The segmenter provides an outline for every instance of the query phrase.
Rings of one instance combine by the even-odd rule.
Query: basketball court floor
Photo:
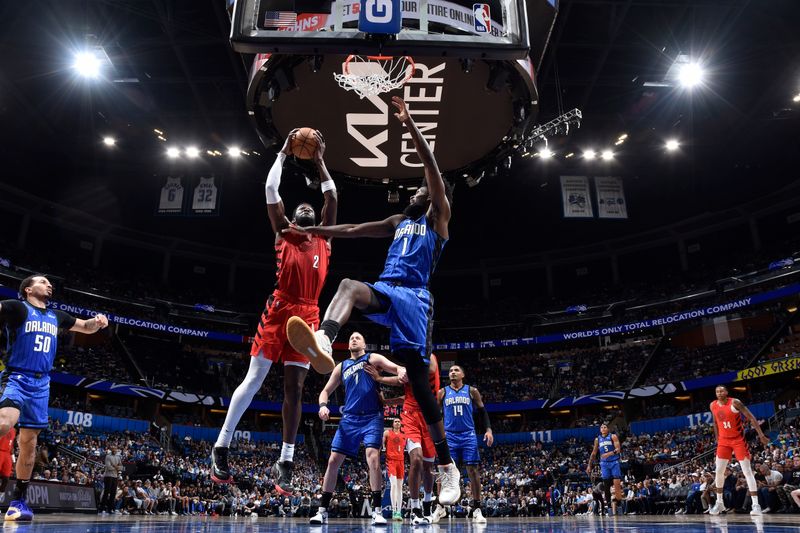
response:
[[[20,532],[97,533],[105,532],[122,533],[186,533],[195,532],[218,533],[338,532],[383,531],[394,533],[407,532],[423,533],[452,532],[524,532],[559,533],[573,532],[584,533],[670,533],[678,531],[684,533],[800,533],[800,515],[769,515],[754,520],[748,515],[736,515],[719,517],[701,516],[639,516],[614,518],[590,517],[520,518],[490,519],[487,525],[475,525],[462,519],[444,520],[439,524],[424,526],[412,526],[408,524],[392,523],[385,527],[372,527],[369,520],[333,520],[325,526],[309,526],[306,519],[263,518],[124,516],[102,517],[89,515],[39,514],[34,522],[29,524],[5,523],[5,528]]]

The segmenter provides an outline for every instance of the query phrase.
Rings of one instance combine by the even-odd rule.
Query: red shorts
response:
[[[393,476],[398,479],[404,479],[404,460],[400,459],[399,460],[387,458],[386,462],[387,476]]]
[[[733,454],[735,455],[736,459],[740,461],[743,459],[750,459],[751,457],[747,443],[744,439],[737,439],[735,440],[719,440],[717,447],[716,456],[721,459],[730,460]]]
[[[11,477],[12,471],[12,460],[11,455],[9,451],[0,451],[0,477]]]
[[[404,409],[401,414],[401,421],[404,433],[410,442],[421,446],[422,449],[423,459],[430,461],[434,460],[436,456],[435,448],[426,423],[420,410],[413,410],[409,411]]]
[[[259,326],[251,347],[251,356],[263,355],[267,359],[275,363],[283,361],[284,365],[288,363],[292,363],[308,367],[310,362],[306,356],[294,350],[289,343],[286,334],[286,323],[291,316],[300,316],[314,330],[318,329],[320,321],[319,314],[319,309],[317,305],[294,304],[288,303],[276,297],[262,315]]]

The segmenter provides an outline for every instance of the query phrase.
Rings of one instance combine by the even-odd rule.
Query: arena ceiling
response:
[[[488,176],[475,188],[457,185],[453,236],[478,235],[487,255],[494,256],[583,244],[637,232],[686,217],[731,206],[776,189],[797,178],[800,104],[791,100],[800,90],[800,5],[794,0],[759,2],[737,0],[562,0],[548,50],[538,72],[541,123],[575,106],[583,111],[583,127],[548,143],[559,156],[550,161],[516,157],[509,172],[498,162],[498,176]],[[273,153],[261,147],[244,109],[248,59],[233,52],[228,43],[228,17],[224,0],[87,1],[53,0],[46,2],[5,2],[0,10],[4,54],[0,62],[0,148],[4,182],[94,214],[112,223],[218,244],[242,246],[265,235],[261,184]],[[222,149],[233,144],[260,152],[232,163],[225,157],[204,159],[208,169],[224,177],[223,213],[212,220],[155,218],[155,197],[170,167],[154,129],[164,131],[167,139]],[[631,217],[625,222],[562,220],[558,176],[564,174],[620,175],[624,178]],[[387,204],[385,188],[343,185],[340,221],[364,220],[397,211],[397,206]],[[706,86],[691,93],[662,83],[680,53],[702,60],[708,70]],[[104,80],[77,79],[72,68],[73,54],[88,43],[102,47],[110,62]],[[623,134],[629,135],[606,169],[589,169],[580,157],[564,158],[567,153],[610,146]],[[289,175],[285,183],[287,204],[317,194]],[[682,140],[680,153],[665,154],[662,143],[673,136]],[[118,145],[108,150],[100,141],[105,134],[117,137]]]

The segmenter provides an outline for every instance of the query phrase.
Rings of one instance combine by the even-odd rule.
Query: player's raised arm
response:
[[[319,407],[319,417],[324,421],[328,420],[330,416],[330,412],[328,407],[328,401],[330,396],[341,383],[341,363],[338,363],[332,372],[325,386],[319,395],[318,401]]]
[[[276,159],[269,171],[265,186],[265,192],[268,214],[271,224],[273,232],[277,235],[284,229],[289,227],[290,222],[286,216],[284,204],[278,191],[280,186],[283,165],[286,158],[291,152],[291,143],[298,129],[294,129],[289,133],[281,150],[277,155]]]
[[[320,187],[324,197],[324,202],[321,213],[321,225],[326,226],[330,226],[335,225],[337,221],[338,201],[336,186],[328,171],[323,158],[326,146],[324,138],[318,130],[313,133],[318,146],[317,147],[314,156],[314,160],[317,167],[320,179]]]
[[[380,384],[391,386],[402,386],[404,382],[400,377],[396,375],[388,376],[382,376],[377,368],[370,364],[364,365],[364,371],[375,381]]]
[[[450,204],[447,197],[445,184],[430,146],[409,114],[405,101],[395,95],[392,99],[392,103],[398,111],[395,116],[398,120],[407,126],[412,141],[424,167],[426,183],[436,224],[436,231],[444,237],[448,237],[447,225],[451,217]]]
[[[374,366],[377,370],[395,374],[402,384],[405,374],[406,376],[406,371],[405,367],[396,364],[391,361],[382,355],[373,353],[369,358],[369,365]]]
[[[292,226],[284,230],[284,232],[291,232],[306,233],[328,237],[349,238],[357,238],[364,237],[379,238],[392,236],[396,227],[405,217],[401,214],[397,214],[389,217],[381,221],[370,222],[359,224],[343,224],[331,226],[325,226],[303,227]]]
[[[93,318],[88,320],[76,319],[74,325],[68,330],[70,331],[88,334],[92,334],[97,332],[102,329],[106,328],[108,325],[108,320],[106,316],[102,314],[98,314]]]
[[[741,401],[737,399],[733,399],[733,405],[738,411],[742,413],[756,431],[761,442],[765,446],[769,443],[769,439],[763,432],[760,425],[757,420],[754,416],[749,410]]]

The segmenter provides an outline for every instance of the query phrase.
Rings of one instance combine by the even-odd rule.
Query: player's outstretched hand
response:
[[[404,123],[410,118],[408,111],[407,106],[405,102],[402,98],[395,96],[391,98],[393,106],[399,111],[393,115],[401,122]]]
[[[315,162],[318,163],[322,162],[326,146],[324,138],[322,134],[319,130],[315,130],[313,135],[317,143],[317,146],[315,151],[314,158]]]
[[[288,234],[305,235],[309,233],[305,228],[296,225],[296,224],[291,223],[288,227],[280,231],[284,235]]]
[[[487,447],[491,447],[492,446],[494,441],[493,434],[492,430],[490,429],[486,431],[483,439],[487,446]]]
[[[284,144],[281,150],[281,152],[287,155],[291,155],[291,147],[292,141],[299,130],[299,128],[295,128],[288,134]]]
[[[327,406],[321,406],[319,410],[319,418],[324,421],[328,421],[330,416],[330,412]]]
[[[94,317],[99,330],[100,329],[103,329],[107,327],[109,322],[106,316],[102,314],[98,314]]]
[[[408,378],[406,370],[406,368],[402,366],[398,366],[398,376],[400,383],[404,384],[408,382]]]

